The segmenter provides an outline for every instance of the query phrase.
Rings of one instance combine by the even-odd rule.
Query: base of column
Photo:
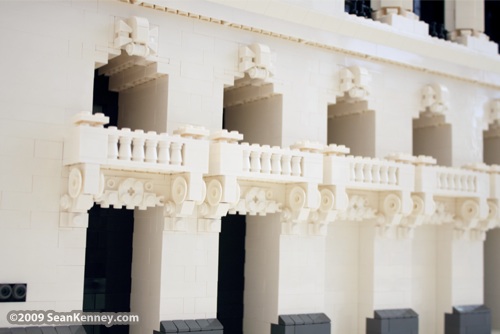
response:
[[[211,334],[223,334],[223,327],[218,319],[198,319],[194,320],[183,320],[161,321],[160,326],[160,331],[154,331],[153,334],[171,333],[198,332],[208,332]]]
[[[458,43],[466,46],[469,48],[479,52],[491,55],[498,55],[498,46],[496,43],[489,40],[489,37],[482,33],[476,33],[475,35],[469,31],[461,31],[459,32],[455,32],[451,34],[451,40]]]
[[[457,306],[453,307],[453,312],[450,314],[445,314],[445,334],[460,334],[464,333],[485,334],[491,334],[491,313],[490,309],[483,305],[468,305],[466,306]]]
[[[374,319],[366,318],[366,334],[418,334],[418,314],[411,309],[394,309],[390,310],[380,310],[374,311]]]
[[[307,314],[285,315],[280,315],[279,318],[278,324],[271,324],[271,334],[331,334],[331,320],[324,313],[317,313],[315,314]]]

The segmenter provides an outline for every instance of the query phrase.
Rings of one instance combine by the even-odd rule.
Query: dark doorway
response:
[[[89,212],[89,225],[87,231],[83,311],[88,312],[130,312],[131,273],[132,257],[133,227],[134,223],[133,216],[133,210],[119,209],[104,209],[96,204]],[[100,326],[85,326],[87,334],[129,334],[129,326],[119,325],[110,327]]]
[[[245,216],[239,215],[229,215],[222,218],[222,226],[219,241],[219,256],[218,289],[217,317],[224,327],[224,333],[233,334],[243,334],[243,313],[244,279],[245,251],[245,245],[246,225]]]

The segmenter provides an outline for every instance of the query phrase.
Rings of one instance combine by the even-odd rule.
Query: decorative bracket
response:
[[[340,69],[340,90],[344,95],[347,99],[348,102],[352,102],[366,99],[369,95],[369,91],[368,87],[371,80],[371,76],[367,69],[357,66],[351,66],[351,67]]]
[[[242,72],[247,73],[251,79],[255,79],[266,80],[274,76],[273,54],[268,46],[263,44],[254,43],[248,46],[242,46],[239,50],[239,71]]]
[[[432,116],[441,115],[448,111],[449,101],[449,91],[445,86],[437,84],[432,84],[430,85],[426,85],[422,90],[422,99],[421,110],[428,113]]]
[[[148,19],[134,16],[125,20],[117,20],[115,24],[115,32],[114,47],[120,49],[124,49],[129,56],[134,56],[147,57],[151,55],[156,55],[158,50],[158,28],[150,29],[150,25]]]

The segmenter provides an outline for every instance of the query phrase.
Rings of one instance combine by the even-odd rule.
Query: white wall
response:
[[[92,97],[93,60],[84,49],[84,39],[93,35],[94,30],[78,31],[85,18],[84,11],[61,3],[37,3],[1,2],[0,7],[0,37],[10,51],[0,54],[0,191],[0,262],[3,268],[0,274],[0,283],[28,283],[27,299],[25,303],[0,303],[0,327],[8,327],[6,315],[15,305],[15,309],[39,309],[65,311],[82,308],[86,233],[86,228],[59,228],[59,201],[62,191],[66,186],[65,177],[67,172],[62,166],[63,139],[66,122],[75,113],[86,109],[91,111]]]
[[[412,244],[412,308],[419,314],[419,328],[422,333],[435,333],[437,324],[443,322],[444,315],[436,313],[437,275],[437,239],[436,226],[428,225],[424,225],[415,229]]]
[[[485,305],[491,309],[492,315],[492,329],[500,329],[500,290],[498,287],[500,280],[500,258],[498,255],[498,245],[500,241],[500,230],[496,229],[495,230],[489,231],[487,235],[487,239],[485,243],[484,251],[485,279],[484,278],[485,290],[484,295],[485,301]]]
[[[359,281],[360,259],[359,255],[361,251],[359,239],[359,230],[358,223],[339,221],[329,225],[328,230],[328,235],[326,241],[326,271],[325,312],[332,320],[332,333],[358,333],[358,309]]]

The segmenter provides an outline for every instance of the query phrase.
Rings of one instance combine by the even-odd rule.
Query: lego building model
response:
[[[4,1],[0,4],[0,334],[145,334],[205,332],[209,334],[488,334],[500,329],[500,229],[500,138],[500,59],[497,42],[500,7],[493,2],[480,0],[421,1],[417,0],[106,0]],[[38,323],[11,318],[12,311],[127,312],[140,316],[137,322],[109,327],[86,323]]]

